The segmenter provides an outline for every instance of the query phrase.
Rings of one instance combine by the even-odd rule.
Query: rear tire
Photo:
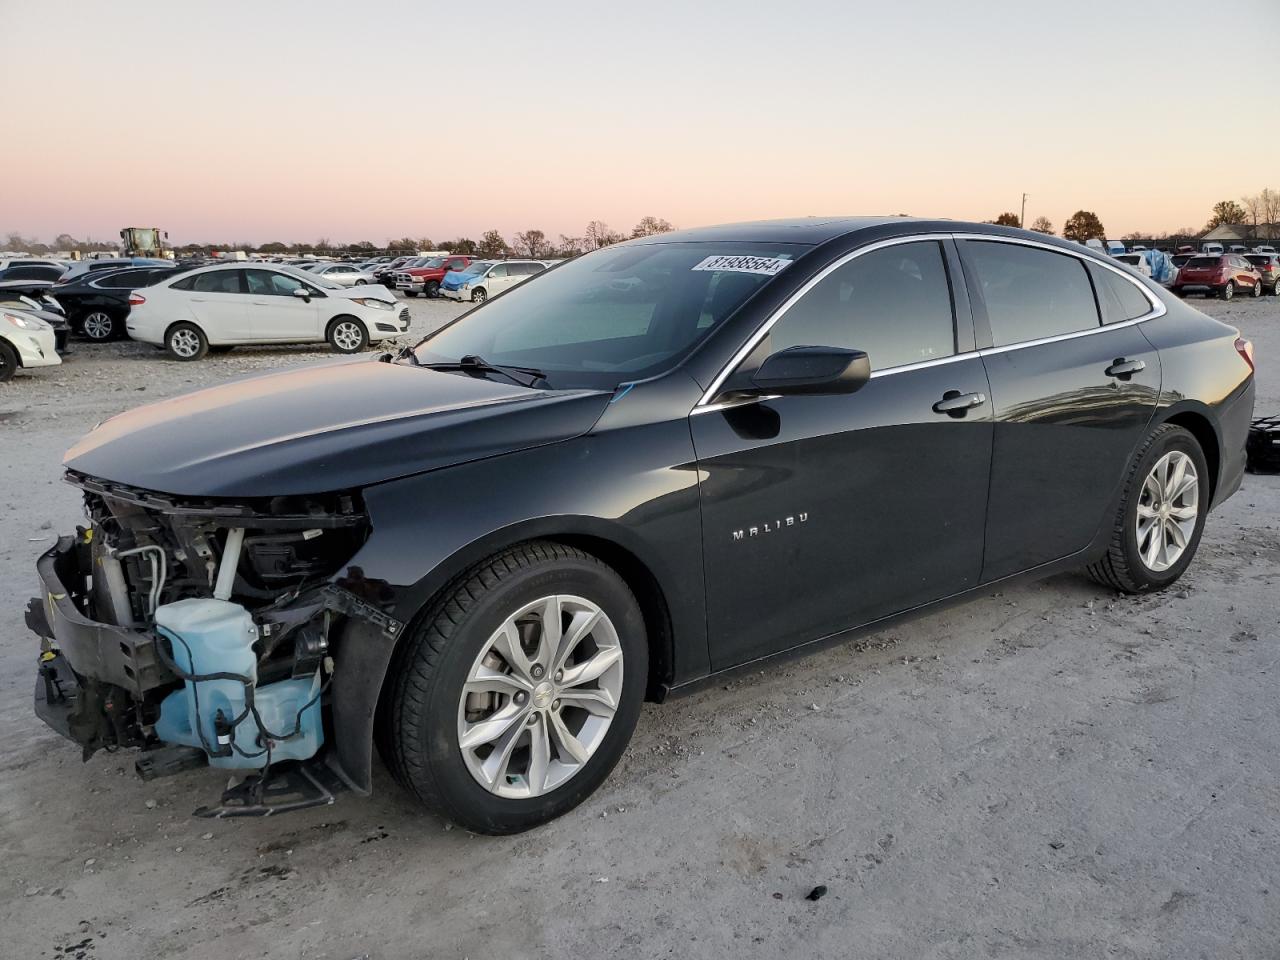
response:
[[[180,322],[171,326],[165,333],[165,348],[173,359],[186,362],[200,360],[208,353],[209,347],[207,338],[199,327],[189,322]]]
[[[7,382],[13,379],[20,365],[17,353],[7,342],[0,340],[0,383]]]
[[[1136,455],[1126,481],[1107,554],[1086,569],[1095,581],[1123,592],[1135,593],[1164,589],[1180,578],[1197,551],[1209,505],[1209,474],[1204,454],[1194,435],[1176,424],[1164,424],[1152,431]],[[1182,483],[1192,480],[1194,486],[1173,497],[1168,482]],[[1159,471],[1168,463],[1170,472],[1162,478]],[[1181,467],[1180,480],[1173,475]]]
[[[1236,286],[1234,281],[1229,281],[1222,289],[1220,296],[1222,300],[1229,301],[1234,298],[1236,291]]]
[[[354,354],[366,348],[369,342],[368,331],[360,320],[351,316],[338,316],[331,321],[326,332],[326,339],[335,351],[344,354]]]
[[[1262,288],[1262,282],[1259,280],[1253,284],[1251,294],[1255,299],[1261,297],[1263,291]]]
[[[123,325],[121,320],[107,311],[101,310],[94,310],[85,314],[81,320],[80,327],[85,337],[90,341],[101,343],[117,339],[120,335]]]
[[[585,800],[603,783],[626,748],[638,718],[647,680],[648,656],[644,620],[634,596],[616,572],[595,557],[557,542],[535,541],[514,547],[484,561],[454,581],[412,634],[403,638],[392,666],[379,719],[379,748],[397,780],[429,809],[478,833],[507,834],[526,830],[564,814]],[[566,640],[580,629],[577,644],[544,646],[546,622],[553,622]],[[464,732],[473,734],[488,726],[491,732],[464,747]],[[519,668],[501,638],[514,636]],[[582,681],[569,679],[594,667],[601,668]]]

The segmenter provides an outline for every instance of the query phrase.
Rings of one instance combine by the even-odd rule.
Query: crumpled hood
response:
[[[70,469],[104,480],[181,496],[236,497],[282,496],[349,489],[575,437],[591,428],[612,395],[602,391],[547,391],[400,364],[361,360],[311,365],[280,373],[250,377],[132,410],[103,422],[68,451],[63,464]]]
[[[457,289],[464,283],[476,279],[477,275],[458,271],[447,272],[442,281],[442,286],[451,289]]]

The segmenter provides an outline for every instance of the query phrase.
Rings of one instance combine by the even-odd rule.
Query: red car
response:
[[[428,297],[434,297],[438,295],[440,284],[447,272],[465,270],[473,260],[471,256],[459,255],[448,255],[434,257],[418,265],[399,268],[394,274],[394,289],[405,292],[407,296],[415,297],[420,293]]]
[[[1185,297],[1188,293],[1202,293],[1207,296],[1216,294],[1225,300],[1230,300],[1238,293],[1248,293],[1256,298],[1263,292],[1263,279],[1261,273],[1240,254],[1225,254],[1192,257],[1180,270],[1171,288],[1179,296]]]

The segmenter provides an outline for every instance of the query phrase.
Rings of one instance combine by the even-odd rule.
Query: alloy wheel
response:
[[[1234,281],[1229,281],[1223,290],[1223,300],[1229,300],[1233,299],[1235,292],[1235,286]]]
[[[101,341],[110,339],[114,331],[114,321],[110,314],[100,311],[95,311],[85,316],[83,323],[83,331],[88,338],[95,341]]]
[[[363,342],[363,331],[352,321],[342,321],[336,325],[333,331],[334,342],[342,349],[348,351],[353,351],[359,348]]]
[[[1163,572],[1178,562],[1193,538],[1199,513],[1199,478],[1192,458],[1180,450],[1172,450],[1158,460],[1144,481],[1136,509],[1137,537],[1138,552],[1144,565],[1153,572]]]
[[[583,770],[604,740],[619,704],[623,686],[623,652],[616,628],[606,613],[594,602],[578,596],[558,595],[539,599],[512,613],[486,642],[467,675],[459,703],[457,725],[458,744],[468,771],[484,789],[503,798],[524,799],[541,796],[559,787]]]
[[[200,338],[193,330],[181,329],[174,332],[170,338],[170,347],[175,354],[183,358],[195,357],[200,351]]]

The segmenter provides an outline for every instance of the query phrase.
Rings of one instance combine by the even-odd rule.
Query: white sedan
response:
[[[126,328],[132,339],[164,347],[175,360],[200,360],[210,349],[223,350],[244,344],[328,342],[339,353],[354,353],[373,343],[407,332],[410,320],[407,308],[398,309],[393,293],[377,285],[344,287],[309,272],[286,266],[259,264],[226,264],[190,270],[132,293]]]
[[[7,311],[0,308],[0,383],[11,379],[19,368],[29,368],[61,364],[61,359],[56,350],[56,336],[54,328],[43,320],[24,311]]]

